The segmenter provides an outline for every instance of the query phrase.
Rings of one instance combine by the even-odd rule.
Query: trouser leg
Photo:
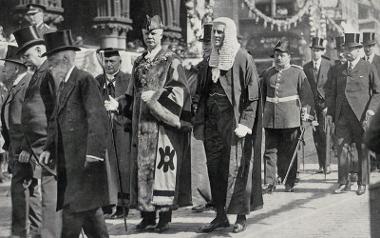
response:
[[[59,237],[59,234],[61,234],[62,222],[62,211],[56,211],[57,197],[57,182],[54,176],[42,176],[41,182],[42,198],[42,229],[41,234],[42,238]]]
[[[324,120],[323,116],[318,116],[319,127],[318,125],[313,132],[313,137],[316,149],[317,150],[318,162],[320,168],[325,168],[325,163],[327,167],[330,164],[326,164],[326,134],[324,130],[323,131],[324,124]]]
[[[12,235],[25,237],[30,234],[33,235],[37,235],[40,233],[41,221],[41,213],[40,196],[38,180],[32,177],[33,172],[29,164],[21,164],[16,162],[12,168],[13,174],[11,182],[11,191],[12,213]]]
[[[290,165],[293,155],[297,149],[297,145],[299,134],[299,128],[293,128],[289,129],[283,129],[281,141],[280,139],[279,160],[280,165],[281,163],[281,172],[280,176],[284,179],[289,168],[290,166],[290,168],[286,184],[292,185],[293,187],[295,182],[297,173],[297,154],[291,168]]]
[[[277,178],[276,179],[277,169],[277,164],[278,142],[278,131],[276,134],[276,130],[270,129],[265,129],[265,150],[264,154],[265,168],[265,179],[264,183],[267,184],[276,184]]]
[[[68,206],[63,208],[62,213],[62,228],[61,237],[64,238],[78,238],[81,232],[84,222],[85,217],[84,217],[83,213],[76,213],[72,211]]]
[[[95,238],[107,238],[109,237],[106,224],[104,218],[103,211],[100,207],[96,209],[84,212],[85,214],[85,219],[83,225],[83,229],[85,233],[88,237]]]
[[[349,124],[346,123],[345,120],[339,120],[336,124],[336,135],[338,159],[338,183],[341,184],[346,184],[348,181],[348,176],[352,166],[351,160],[352,158],[350,154],[351,146],[351,132],[349,128]]]

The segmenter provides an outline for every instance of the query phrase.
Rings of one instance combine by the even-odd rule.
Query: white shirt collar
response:
[[[75,65],[73,65],[69,70],[66,75],[64,80],[65,84],[68,80],[72,72],[75,67]]]
[[[357,57],[354,61],[349,62],[349,66],[351,63],[351,66],[352,64],[351,69],[355,68],[355,67],[359,61],[361,57]]]
[[[14,82],[13,81],[13,86],[19,85],[18,84],[24,77],[27,73],[28,72],[23,72],[25,73],[22,73],[18,75],[17,76]]]
[[[159,45],[151,51],[146,54],[144,58],[146,59],[153,60],[162,48],[161,45]]]
[[[313,60],[313,68],[315,64],[319,70],[321,64],[322,58],[321,58],[316,61]]]
[[[373,61],[373,59],[375,54],[373,52],[369,57],[368,55],[369,60],[368,60],[371,64]],[[367,59],[367,55],[365,58]]]
[[[120,68],[118,71],[113,74],[107,74],[106,72],[106,78],[107,82],[109,82],[113,80],[115,78],[116,74],[118,74],[120,70]],[[115,81],[112,83],[115,84]]]

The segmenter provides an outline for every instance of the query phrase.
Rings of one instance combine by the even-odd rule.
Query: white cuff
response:
[[[104,159],[96,156],[90,155],[86,155],[86,159],[88,157],[89,158],[100,161],[104,161]]]
[[[243,128],[248,132],[246,133],[251,135],[252,134],[252,130],[246,126],[241,124],[238,124],[238,127],[241,127]]]

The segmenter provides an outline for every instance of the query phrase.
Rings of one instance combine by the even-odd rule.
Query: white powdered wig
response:
[[[213,22],[214,26],[220,24],[225,25],[224,40],[222,46],[218,51],[215,47],[215,43],[214,34],[212,31],[212,51],[210,56],[209,65],[211,67],[218,68],[216,69],[227,71],[232,68],[234,61],[236,55],[240,47],[237,38],[237,31],[236,26],[233,20],[229,18],[225,17],[218,17]]]

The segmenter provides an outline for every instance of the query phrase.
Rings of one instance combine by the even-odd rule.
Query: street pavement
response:
[[[352,191],[341,194],[332,194],[336,186],[337,175],[336,166],[333,166],[333,172],[325,179],[323,174],[315,174],[316,164],[305,164],[305,171],[301,171],[300,176],[301,180],[293,193],[286,193],[283,186],[279,185],[277,191],[270,195],[264,195],[264,208],[248,215],[248,226],[245,232],[237,234],[232,233],[232,227],[216,231],[210,234],[198,233],[199,227],[211,221],[215,214],[212,210],[200,213],[191,212],[191,207],[182,208],[174,212],[170,230],[162,234],[150,233],[136,233],[135,227],[140,220],[139,213],[133,209],[128,217],[128,232],[124,231],[123,220],[106,220],[111,237],[134,237],[138,238],[159,237],[178,237],[183,238],[192,237],[196,238],[215,237],[244,237],[273,238],[277,237],[286,238],[309,238],[330,237],[359,238],[380,237],[380,172],[374,172],[371,176],[371,190],[362,196],[357,196],[355,192],[356,186],[352,186]],[[10,232],[10,198],[7,193],[9,187],[9,183],[0,184],[0,237],[7,237]],[[230,222],[234,224],[235,216],[229,216]]]

